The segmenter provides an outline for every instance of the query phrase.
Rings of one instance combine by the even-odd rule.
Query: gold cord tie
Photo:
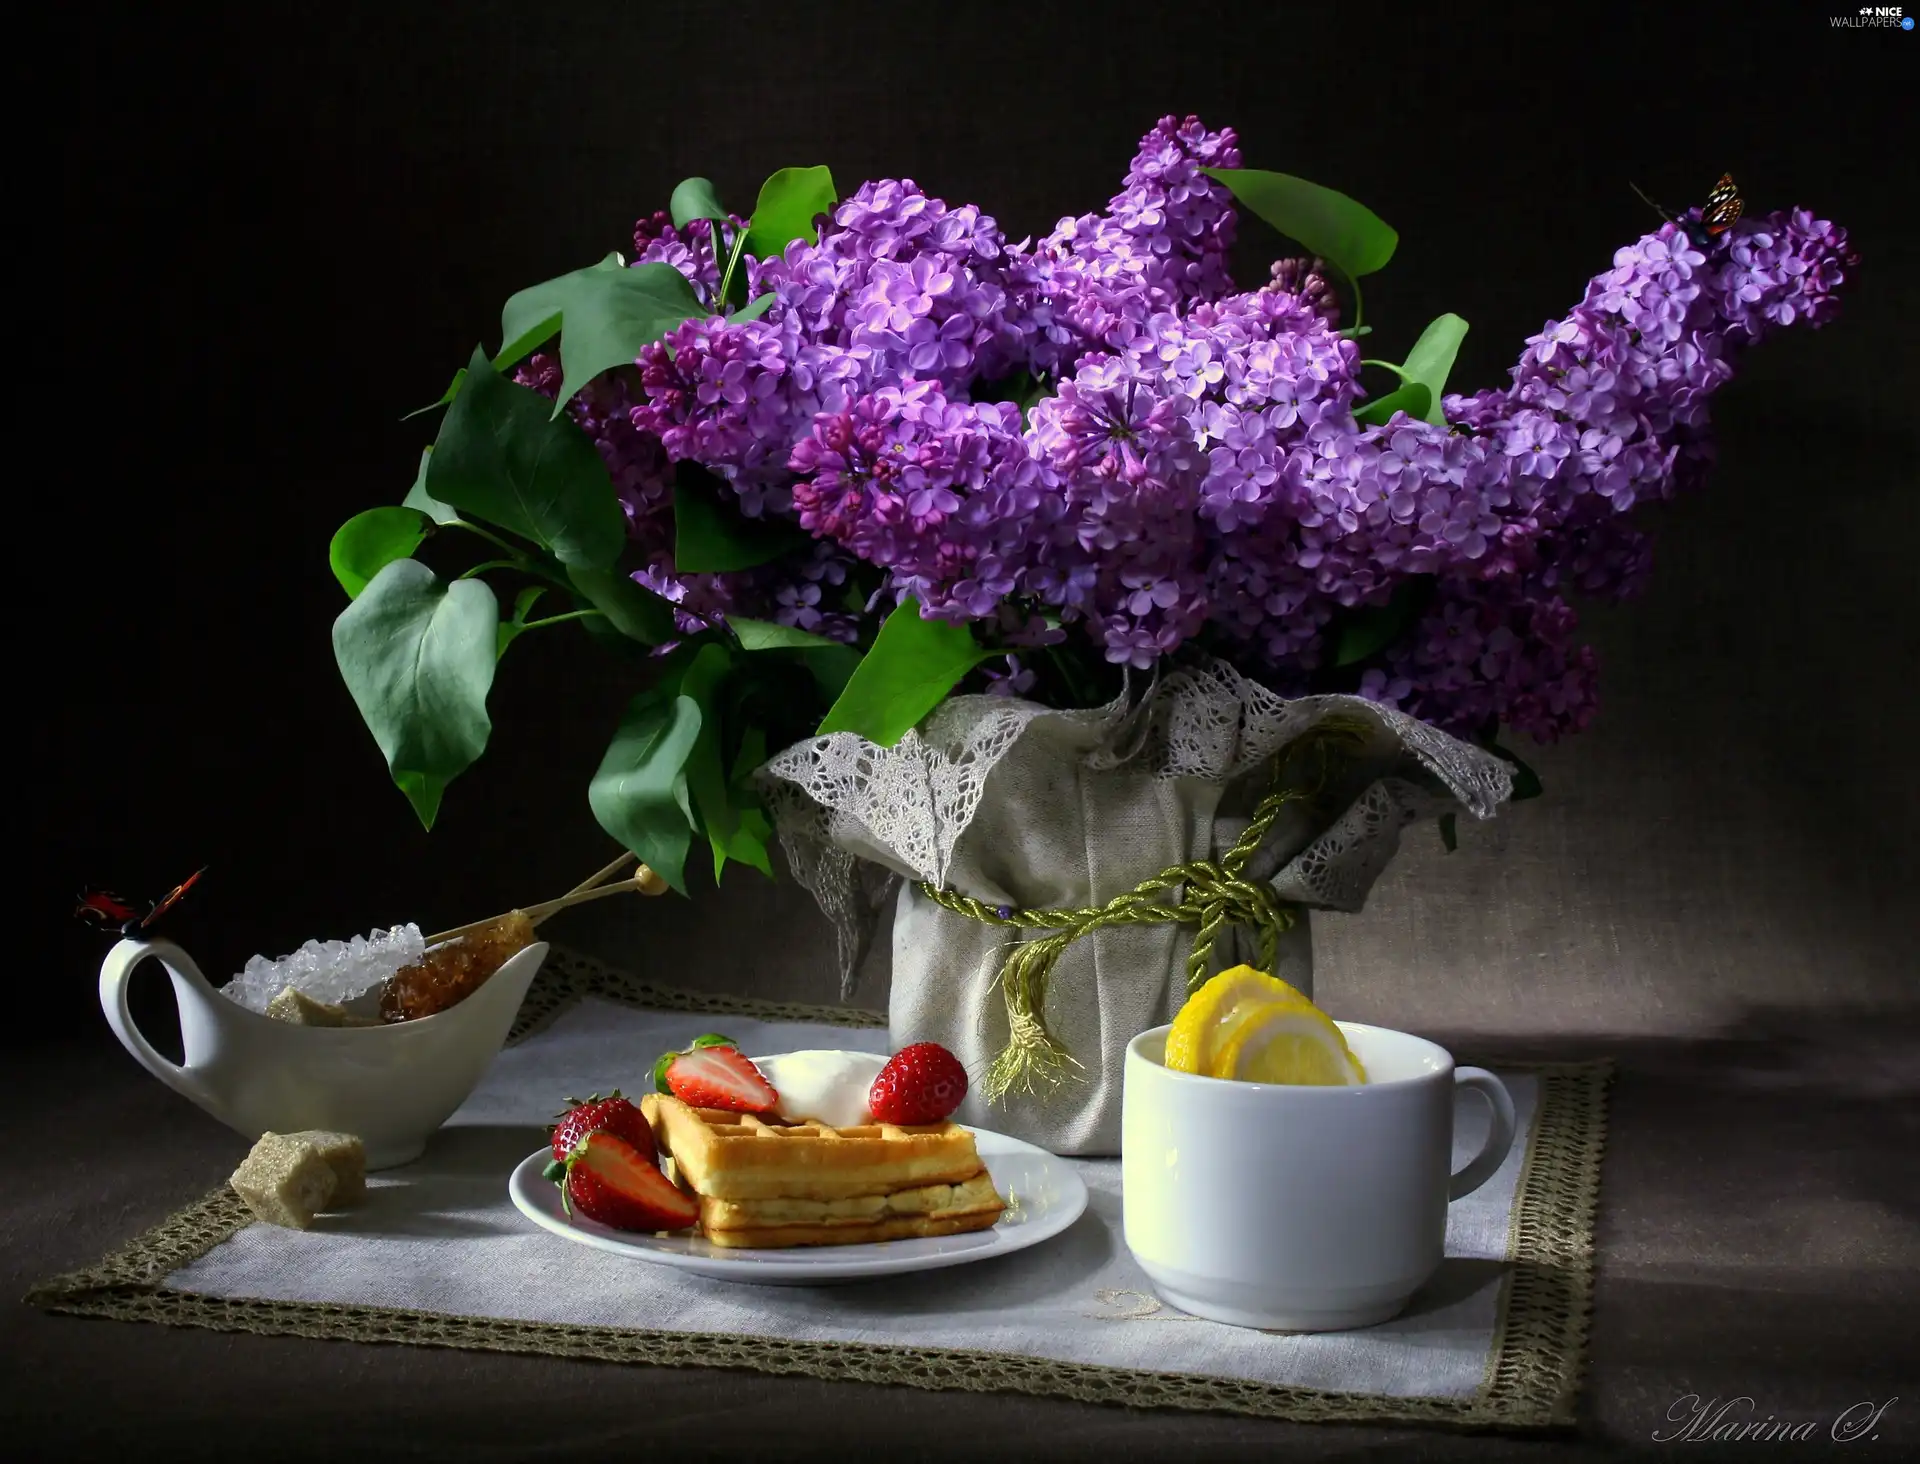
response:
[[[1229,924],[1244,926],[1256,935],[1260,966],[1271,974],[1277,962],[1279,936],[1296,924],[1298,907],[1277,897],[1268,883],[1244,879],[1242,872],[1286,804],[1316,798],[1326,786],[1332,750],[1357,743],[1364,729],[1325,723],[1276,760],[1274,785],[1235,844],[1218,860],[1196,860],[1172,866],[1098,907],[1027,910],[991,904],[920,881],[919,892],[945,909],[986,924],[1053,932],[1032,940],[1017,940],[1008,952],[997,979],[1008,1011],[1009,1040],[980,1083],[983,1096],[992,1104],[1014,1090],[1032,1095],[1037,1081],[1054,1087],[1066,1076],[1067,1066],[1080,1067],[1046,1026],[1044,1012],[1049,978],[1067,947],[1087,933],[1104,928],[1175,923],[1195,926],[1195,937],[1187,961],[1186,988],[1189,995],[1205,982],[1216,939]],[[1308,787],[1286,776],[1297,750],[1316,753],[1320,766]]]

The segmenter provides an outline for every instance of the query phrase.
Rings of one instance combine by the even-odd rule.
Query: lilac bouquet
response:
[[[601,823],[682,889],[692,839],[765,870],[770,828],[750,775],[772,749],[816,731],[851,730],[888,745],[956,689],[989,688],[1060,706],[1088,706],[1116,694],[1123,674],[1211,656],[1283,695],[1353,691],[1491,748],[1504,728],[1545,742],[1587,725],[1595,708],[1595,656],[1577,640],[1573,595],[1630,595],[1647,576],[1648,544],[1629,511],[1700,479],[1711,458],[1707,405],[1745,348],[1772,327],[1829,320],[1851,257],[1843,229],[1798,210],[1709,231],[1690,213],[1621,248],[1571,312],[1529,339],[1508,386],[1463,395],[1443,391],[1466,322],[1443,314],[1398,362],[1367,358],[1360,280],[1389,262],[1398,236],[1361,204],[1295,177],[1245,169],[1233,133],[1168,116],[1147,134],[1105,212],[1063,219],[1044,239],[1009,242],[990,215],[929,197],[908,179],[868,182],[840,201],[824,167],[776,172],[747,218],[728,213],[701,178],[636,226],[631,260],[617,256],[515,295],[503,313],[501,350],[477,353],[442,399],[443,423],[405,505],[362,513],[336,535],[332,563],[353,601],[334,630],[340,668],[398,783],[429,824],[446,783],[484,750],[493,666],[526,631],[570,620],[636,655],[637,694],[589,791]],[[1228,275],[1239,204],[1302,246],[1249,291]],[[428,543],[473,543],[482,562],[444,574],[414,556]],[[486,574],[518,583],[505,613]],[[548,594],[570,608],[532,619]]]

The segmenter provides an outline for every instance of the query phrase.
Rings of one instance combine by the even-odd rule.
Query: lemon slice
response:
[[[1215,1078],[1276,1084],[1335,1086],[1357,1085],[1366,1082],[1364,1070],[1335,1023],[1308,1002],[1262,1005],[1234,1023],[1209,1072]]]
[[[1290,984],[1243,964],[1215,975],[1190,997],[1178,1015],[1168,1035],[1163,1064],[1172,1070],[1202,1075],[1214,1075],[1212,1070],[1225,1038],[1245,1014],[1256,1007],[1308,1005],[1307,998]]]

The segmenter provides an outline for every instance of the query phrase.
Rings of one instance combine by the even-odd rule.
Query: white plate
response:
[[[538,1225],[576,1243],[718,1279],[766,1284],[821,1284],[954,1266],[1012,1253],[1047,1241],[1070,1226],[1087,1207],[1087,1188],[1070,1163],[1033,1145],[983,1129],[974,1129],[978,1151],[1008,1209],[990,1230],[945,1236],[837,1246],[778,1249],[733,1249],[714,1246],[696,1232],[664,1237],[617,1230],[562,1211],[558,1187],[542,1175],[553,1154],[547,1148],[528,1156],[512,1173],[508,1189],[515,1206]]]

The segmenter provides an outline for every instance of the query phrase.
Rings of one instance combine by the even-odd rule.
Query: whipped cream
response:
[[[779,1094],[779,1114],[791,1120],[813,1120],[838,1128],[862,1125],[871,1122],[867,1099],[872,1085],[889,1059],[884,1055],[855,1051],[818,1049],[754,1058],[754,1064]]]

